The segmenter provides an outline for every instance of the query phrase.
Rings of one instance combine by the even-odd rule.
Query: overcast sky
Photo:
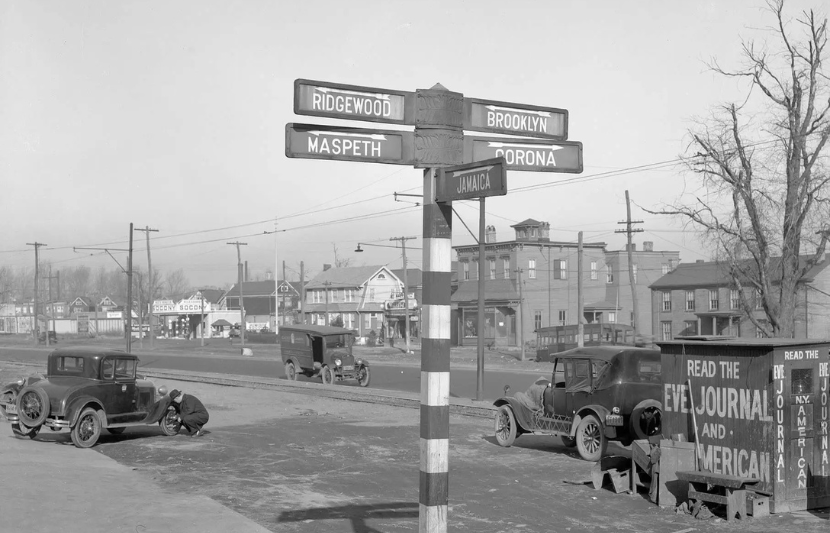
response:
[[[407,243],[410,266],[421,267],[421,210],[410,196],[396,203],[393,193],[420,194],[423,172],[406,166],[285,158],[285,123],[300,122],[395,129],[394,126],[293,115],[293,81],[300,78],[407,91],[441,85],[471,97],[568,109],[570,138],[584,144],[584,172],[580,175],[509,171],[508,190],[546,183],[551,186],[487,199],[487,223],[495,226],[499,240],[512,239],[511,225],[528,218],[550,222],[553,240],[576,241],[580,229],[586,242],[606,241],[609,250],[622,249],[626,189],[634,204],[653,208],[678,197],[690,181],[676,164],[640,171],[638,167],[674,161],[685,151],[687,127],[718,103],[742,100],[748,87],[709,73],[705,63],[714,57],[725,66],[738,66],[741,38],[758,37],[774,20],[759,0],[704,2],[628,1],[306,1],[3,1],[0,5],[0,265],[26,267],[34,264],[32,241],[46,243],[40,257],[57,269],[77,265],[117,267],[102,251],[73,251],[73,247],[127,249],[130,223],[160,230],[151,237],[153,266],[165,271],[182,268],[194,286],[231,284],[236,278],[237,251],[226,242],[239,241],[252,276],[274,268],[275,259],[286,261],[289,279],[297,279],[300,260],[311,277],[338,257],[355,265],[384,264],[401,268],[400,250],[366,245],[362,254],[353,253],[358,242],[391,246],[390,237],[418,236]],[[634,241],[653,241],[656,250],[677,250],[684,262],[710,258],[693,232],[683,231],[679,221],[650,215],[634,206],[631,217],[644,222]],[[461,220],[477,231],[478,202],[456,202],[452,244],[473,243]],[[135,263],[146,269],[144,232],[136,232]],[[806,7],[821,9],[821,2],[790,1],[787,12],[793,16]],[[125,265],[126,253],[112,252]]]

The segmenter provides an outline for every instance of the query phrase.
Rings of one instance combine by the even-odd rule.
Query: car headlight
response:
[[[22,386],[23,386],[24,382],[25,382],[24,379],[18,379],[16,382],[17,385]]]
[[[357,359],[355,362],[358,366],[363,364],[363,363],[362,359]]]
[[[340,358],[337,358],[334,360],[335,366],[341,366],[342,362]]]
[[[612,413],[615,414],[619,414],[620,412],[620,408],[618,407],[613,407],[612,409]]]

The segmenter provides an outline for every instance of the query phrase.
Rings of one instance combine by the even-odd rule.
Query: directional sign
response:
[[[561,109],[478,99],[474,98],[464,98],[464,111],[463,126],[465,130],[517,135],[563,140],[567,140],[568,128],[568,111]]]
[[[302,158],[340,160],[410,165],[414,164],[414,148],[413,133],[393,130],[381,130],[288,123],[286,127],[286,156]]]
[[[506,177],[504,158],[500,158],[444,168],[439,171],[437,182],[436,201],[443,202],[507,194]]]
[[[414,109],[415,93],[411,92],[356,86],[309,80],[297,79],[294,84],[294,113],[302,115],[309,115],[345,119],[414,125]]]
[[[583,169],[582,143],[573,141],[555,141],[536,139],[517,139],[465,136],[463,159],[465,163],[485,160],[497,157],[504,157],[507,170],[556,172],[563,173],[581,173]]]

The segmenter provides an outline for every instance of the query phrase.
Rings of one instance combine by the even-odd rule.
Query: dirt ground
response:
[[[161,490],[185,490],[208,496],[273,531],[369,533],[418,530],[419,410],[334,400],[293,393],[170,381],[162,384],[196,395],[206,404],[211,416],[206,437],[194,439],[184,435],[164,438],[157,426],[131,428],[121,435],[104,435],[94,449],[158,482]],[[650,504],[644,495],[616,494],[609,489],[595,490],[589,485],[591,466],[554,437],[522,436],[511,449],[496,445],[490,420],[452,416],[451,421],[449,530],[491,533],[541,531],[636,531],[653,532],[730,531],[751,532],[796,531],[807,533],[827,532],[828,513],[803,512],[745,521],[699,520]],[[30,371],[0,363],[0,383],[5,383]],[[69,439],[67,432],[43,432],[37,439],[63,442]],[[608,452],[625,455],[629,452],[612,443]],[[0,431],[10,431],[7,424],[0,424]]]

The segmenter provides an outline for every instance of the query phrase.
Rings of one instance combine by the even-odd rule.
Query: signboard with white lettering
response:
[[[176,304],[175,311],[182,314],[202,313],[203,310],[206,314],[211,311],[211,303],[208,301],[204,301],[200,299],[191,299],[189,300],[182,300]]]
[[[414,125],[414,92],[391,90],[300,79],[294,81],[294,112],[297,114],[366,121]]]
[[[463,159],[466,163],[470,163],[500,157],[505,158],[505,168],[509,170],[554,172],[563,173],[581,173],[583,169],[583,158],[582,143],[574,141],[557,141],[537,139],[515,139],[470,136],[465,136]]]
[[[410,132],[391,130],[381,130],[288,123],[286,127],[286,156],[295,158],[327,159],[409,165],[414,164],[414,135]]]
[[[504,158],[500,157],[493,159],[440,169],[438,175],[436,191],[436,201],[443,202],[507,194],[506,177]]]
[[[568,133],[568,111],[563,109],[536,106],[478,99],[474,98],[464,98],[464,129],[476,131],[566,140]]]
[[[153,314],[171,313],[175,311],[175,303],[171,300],[157,300],[153,302]]]

